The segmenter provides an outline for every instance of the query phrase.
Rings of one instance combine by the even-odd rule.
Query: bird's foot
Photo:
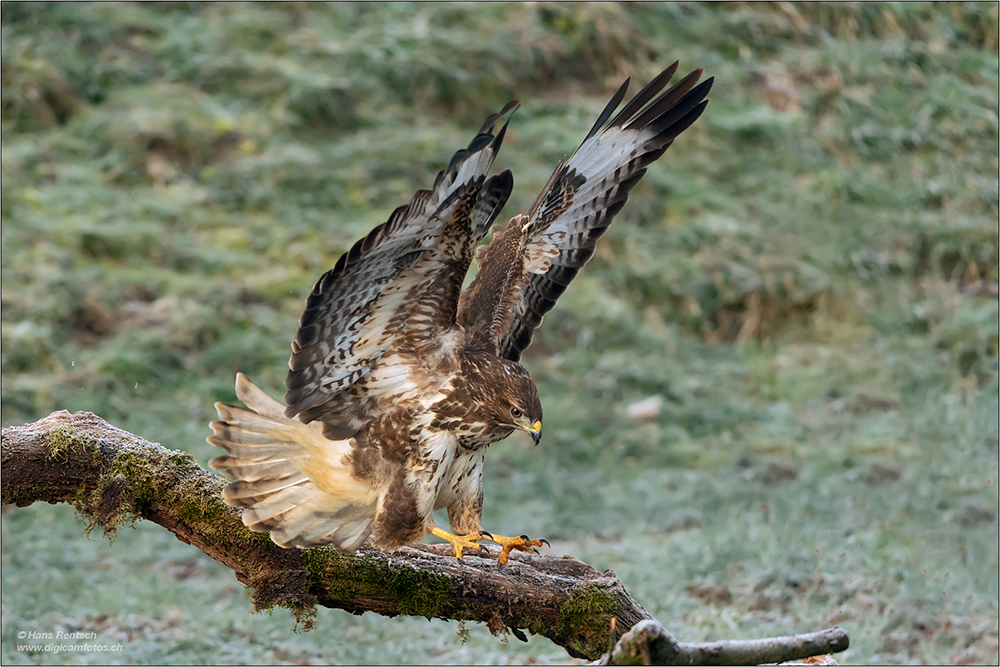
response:
[[[449,542],[454,548],[456,558],[461,560],[465,549],[486,550],[483,545],[478,544],[479,539],[480,541],[490,534],[483,531],[479,531],[460,536],[449,533],[435,526],[431,531],[433,535]]]
[[[539,547],[543,545],[550,546],[548,541],[544,539],[532,539],[525,535],[521,535],[517,537],[507,537],[500,535],[485,533],[487,539],[500,545],[502,549],[498,557],[499,566],[507,563],[510,552],[515,549],[521,551],[529,553],[539,553],[535,547]]]

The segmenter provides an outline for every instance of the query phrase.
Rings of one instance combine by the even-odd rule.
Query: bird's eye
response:
[[[512,407],[511,410],[511,415],[516,418],[521,417],[523,413],[520,409],[516,407]]]

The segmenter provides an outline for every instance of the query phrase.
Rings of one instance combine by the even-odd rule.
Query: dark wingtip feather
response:
[[[451,172],[456,170],[458,165],[469,155],[469,151],[465,149],[461,149],[455,153],[445,171],[447,172]]]
[[[608,119],[624,98],[630,83],[630,78],[627,78],[618,89],[601,114],[588,134],[585,140],[588,140],[598,133]]]
[[[506,169],[494,175],[491,179],[493,186],[498,189],[506,191],[508,197],[512,190],[514,181],[512,173],[510,169]]]
[[[480,197],[474,208],[474,216],[476,225],[474,238],[477,242],[483,238],[496,219],[509,198],[513,187],[513,176],[509,169],[488,178],[483,185]]]
[[[482,135],[490,132],[495,124],[500,118],[503,115],[498,113],[493,113],[486,118],[480,129],[478,134]]]
[[[619,126],[634,116],[669,83],[678,69],[679,60],[673,63],[659,74],[642,89],[633,98],[610,123],[608,127],[615,127]]]
[[[706,96],[711,88],[712,82],[711,79],[704,82],[690,91],[677,103],[666,110],[661,114],[647,123],[651,127],[655,128],[658,133],[665,132],[669,127],[671,139],[677,136],[693,123],[700,115],[707,104]],[[695,109],[699,109],[692,118],[688,119],[688,115]],[[686,124],[680,124],[681,119],[685,120]]]
[[[494,140],[492,146],[495,152],[499,151],[500,146],[501,146],[505,136],[510,118],[501,128]]]
[[[514,100],[506,104],[500,113],[494,113],[487,117],[476,136],[465,149],[460,150],[455,153],[446,169],[439,173],[433,186],[436,188],[445,174],[456,171],[461,163],[470,156],[489,146],[493,146],[495,154],[499,149],[510,120],[509,116],[495,137],[492,132],[501,118],[517,109],[520,105],[520,101]]]
[[[687,129],[701,116],[708,104],[708,100],[702,100],[684,115],[678,118],[674,117],[667,119],[666,127],[669,127],[671,136],[675,137],[679,135]]]
[[[469,155],[475,154],[493,142],[494,138],[493,134],[486,133],[477,135],[470,143],[466,150],[466,154]]]
[[[698,68],[687,75],[654,101],[637,116],[627,122],[626,128],[636,127],[641,129],[675,107],[681,100],[685,99],[700,78],[704,71],[702,68]]]
[[[495,152],[499,151],[501,145],[505,136],[508,126],[512,118],[513,114],[520,106],[520,100],[514,100],[507,103],[501,111],[500,113],[500,117],[507,116],[507,119],[497,134],[496,138],[494,139],[493,146]]]
[[[479,131],[479,135],[491,133],[496,124],[502,117],[515,110],[520,106],[520,100],[512,100],[505,105],[499,113],[494,113],[488,116],[482,125]]]
[[[502,116],[519,108],[520,104],[520,100],[512,100],[505,105],[499,114]]]
[[[630,190],[644,175],[649,164],[661,157],[677,136],[691,125],[704,111],[714,78],[698,83],[705,71],[699,67],[668,88],[680,64],[676,61],[655,77],[612,117],[625,92],[624,86],[618,90],[588,134],[584,143],[603,133],[635,142],[635,151],[619,156],[619,162],[588,178],[600,183],[602,189],[587,192],[597,211],[578,212],[578,224],[569,240],[559,247],[560,259],[554,260],[546,273],[532,276],[517,305],[517,317],[498,346],[502,357],[516,361],[531,343],[534,330],[587,261],[593,256],[598,239],[604,235],[615,216],[627,203]],[[554,181],[571,167],[562,161],[528,213],[532,216]],[[613,141],[603,147],[614,151]],[[606,180],[597,180],[603,174]]]

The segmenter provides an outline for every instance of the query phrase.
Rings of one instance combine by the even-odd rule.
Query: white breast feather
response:
[[[459,442],[450,431],[434,431],[425,428],[422,432],[423,451],[424,457],[407,471],[407,484],[415,491],[417,510],[420,515],[429,517],[435,507],[438,494],[444,480],[452,466]]]

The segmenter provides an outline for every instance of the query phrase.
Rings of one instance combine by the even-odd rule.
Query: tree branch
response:
[[[650,617],[629,595],[611,570],[603,574],[574,558],[515,554],[501,573],[494,560],[469,553],[459,562],[448,545],[416,545],[387,553],[365,549],[350,557],[330,548],[286,550],[276,546],[267,534],[251,532],[242,525],[239,511],[224,504],[219,496],[227,481],[201,468],[190,454],[165,449],[119,429],[93,414],[59,411],[34,424],[4,429],[2,439],[2,501],[22,506],[37,502],[69,502],[93,524],[112,534],[120,524],[140,518],[154,521],[233,570],[239,580],[253,589],[254,608],[288,607],[309,628],[317,604],[360,614],[369,610],[384,615],[417,615],[486,623],[495,634],[507,631],[524,638],[521,629],[548,637],[576,657],[598,658],[608,647],[610,616],[623,628]]]
[[[603,573],[571,557],[511,554],[511,562],[499,572],[494,559],[469,552],[458,562],[448,545],[415,545],[388,553],[366,548],[351,557],[328,547],[303,550],[278,548],[265,533],[250,532],[240,521],[240,511],[224,504],[219,494],[228,481],[202,469],[191,455],[148,442],[113,426],[90,412],[56,412],[37,422],[2,430],[2,502],[24,507],[34,502],[70,502],[90,523],[88,530],[101,525],[106,535],[113,535],[119,525],[139,519],[154,521],[233,570],[240,581],[253,589],[253,603],[256,611],[279,606],[291,609],[308,630],[319,605],[360,614],[369,610],[386,616],[413,615],[485,623],[494,635],[509,632],[524,640],[523,630],[545,636],[576,657],[595,659],[608,649],[612,627],[629,628],[648,620],[622,639],[607,659],[618,661],[627,655],[643,655],[642,640],[659,657],[660,645],[712,646],[679,644],[634,601],[611,569]],[[846,649],[846,635],[840,634],[833,643],[803,646],[797,639],[783,655],[785,660]],[[736,662],[752,664],[746,652]],[[694,655],[712,656],[708,648]]]
[[[755,640],[733,640],[705,643],[683,643],[678,641],[655,620],[644,620],[637,624],[619,640],[614,649],[602,657],[598,664],[607,665],[751,665],[766,663],[781,663],[845,650],[849,644],[847,633],[838,627],[813,633]],[[837,664],[834,662],[815,662],[811,664]]]

